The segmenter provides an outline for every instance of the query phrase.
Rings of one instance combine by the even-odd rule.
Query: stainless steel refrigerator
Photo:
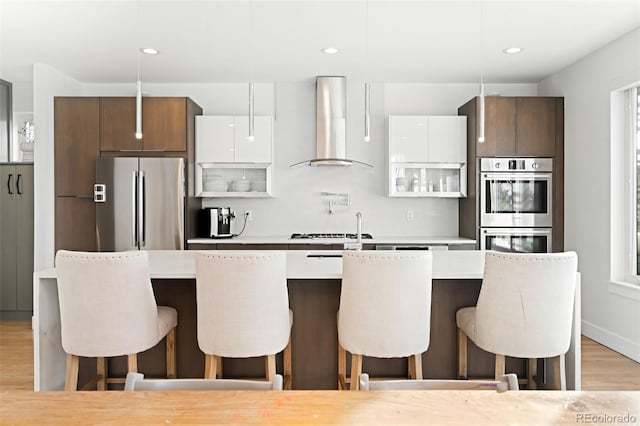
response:
[[[185,164],[183,158],[114,157],[112,158],[98,158],[97,163],[97,177],[94,189],[94,200],[96,204],[97,251],[152,250],[184,250],[185,233]]]

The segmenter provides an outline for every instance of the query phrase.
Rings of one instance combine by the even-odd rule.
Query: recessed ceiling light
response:
[[[339,49],[334,47],[328,47],[321,49],[321,51],[326,54],[335,54],[339,52]]]
[[[508,54],[512,54],[519,53],[523,51],[523,49],[518,47],[511,47],[503,49],[503,53]]]
[[[140,51],[145,54],[152,55],[156,55],[160,52],[158,50],[153,48],[148,47],[146,48],[141,48]]]

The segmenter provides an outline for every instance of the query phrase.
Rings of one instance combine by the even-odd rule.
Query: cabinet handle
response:
[[[22,195],[22,190],[20,188],[21,176],[23,175],[19,174],[17,175],[16,186],[17,194]]]
[[[13,195],[13,193],[11,189],[11,180],[13,176],[13,174],[9,174],[8,176],[7,185],[8,193],[9,195]]]

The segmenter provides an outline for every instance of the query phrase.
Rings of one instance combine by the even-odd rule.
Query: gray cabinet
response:
[[[34,253],[33,246],[34,209],[33,184],[33,164],[2,164],[0,170],[0,319],[30,319],[32,314],[33,262]]]

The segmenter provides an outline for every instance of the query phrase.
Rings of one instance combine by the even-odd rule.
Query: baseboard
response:
[[[637,362],[640,362],[640,344],[596,325],[582,319],[582,334],[587,337],[629,358]]]
[[[32,315],[33,315],[32,311],[0,311],[0,320],[5,321],[31,321]]]

